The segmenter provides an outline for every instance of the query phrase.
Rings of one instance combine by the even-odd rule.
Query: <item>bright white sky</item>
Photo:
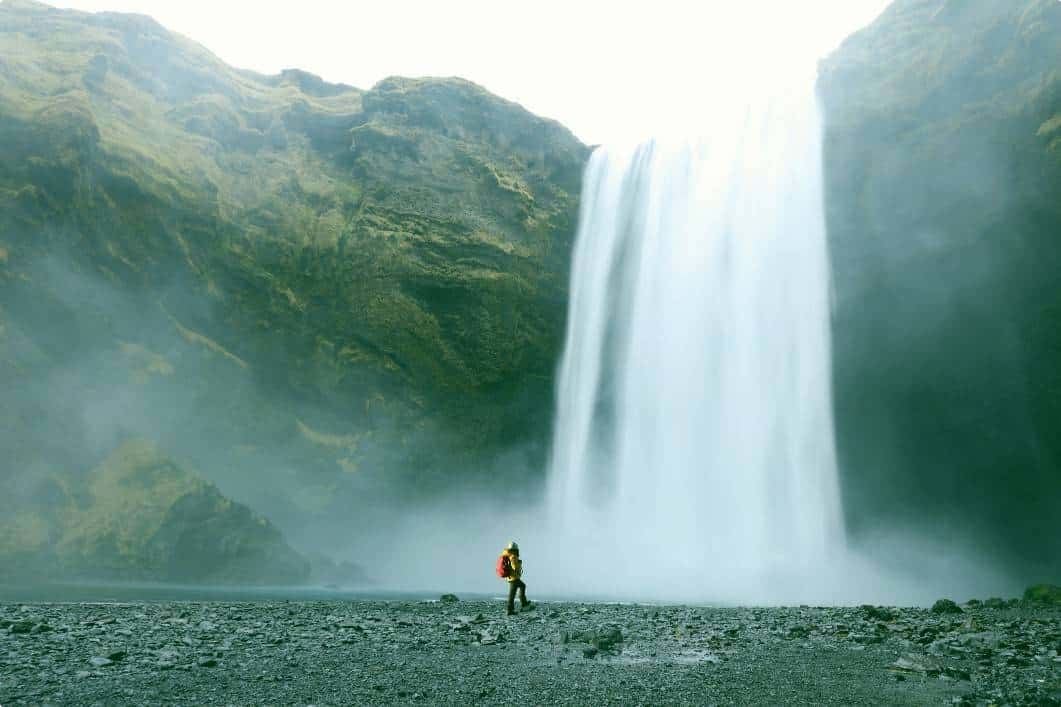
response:
[[[170,29],[199,42],[230,64],[272,75],[284,68],[301,68],[331,81],[367,88],[386,76],[462,76],[536,113],[561,121],[587,143],[593,144],[657,133],[678,115],[707,111],[711,100],[735,85],[750,85],[760,73],[776,75],[827,53],[845,37],[877,16],[890,0],[651,0],[602,2],[574,0],[379,0],[270,2],[266,0],[53,0],[49,4],[89,11],[105,10],[148,14]]]

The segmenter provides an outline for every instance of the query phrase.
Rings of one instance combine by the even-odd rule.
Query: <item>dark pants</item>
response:
[[[526,585],[520,578],[509,582],[509,587],[507,603],[508,612],[514,612],[514,601],[518,589],[521,606],[525,606],[529,603],[526,598]]]

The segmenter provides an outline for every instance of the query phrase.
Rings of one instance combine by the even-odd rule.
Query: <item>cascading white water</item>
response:
[[[595,151],[585,172],[580,223],[574,257],[566,347],[561,366],[549,486],[550,525],[557,539],[549,562],[602,569],[583,579],[583,591],[633,596],[650,595],[704,599],[753,598],[780,601],[802,596],[800,578],[816,576],[843,543],[831,410],[828,267],[823,212],[820,121],[811,81],[803,90],[786,89],[762,100],[732,103],[711,114],[700,138],[681,142],[650,141],[628,150],[603,147]]]

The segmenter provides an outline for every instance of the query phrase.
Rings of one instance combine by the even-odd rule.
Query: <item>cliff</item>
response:
[[[556,355],[562,343],[569,251],[574,234],[581,169],[589,151],[565,129],[461,79],[388,79],[369,90],[331,84],[299,70],[266,77],[229,67],[201,47],[140,16],[60,10],[23,0],[0,3],[0,383],[6,395],[0,414],[0,480],[33,494],[28,480],[55,472],[75,475],[91,469],[127,439],[145,438],[194,465],[227,494],[265,513],[298,538],[300,519],[334,519],[357,525],[358,510],[383,497],[409,501],[500,476],[526,482],[545,457]]]
[[[1055,570],[1061,562],[1061,536],[1056,532],[1061,482],[1061,239],[1061,4],[1047,0],[1001,3],[988,0],[896,0],[876,22],[851,37],[821,65],[820,87],[827,122],[825,139],[826,199],[835,296],[834,328],[836,416],[849,522],[857,532],[900,522],[925,527],[944,537],[973,539],[984,553],[1031,572]]]

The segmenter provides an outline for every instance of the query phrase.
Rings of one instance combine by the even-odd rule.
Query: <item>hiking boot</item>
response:
[[[535,609],[536,605],[529,601],[521,603],[521,611],[530,611]]]
[[[512,608],[508,608],[506,612],[506,614],[510,616],[516,614],[515,610]]]

